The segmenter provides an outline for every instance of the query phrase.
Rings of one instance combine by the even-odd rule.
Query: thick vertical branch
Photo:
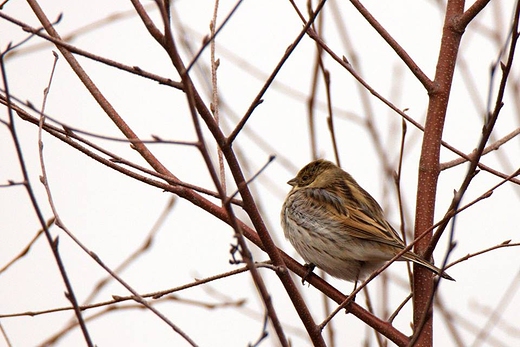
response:
[[[454,24],[458,16],[462,15],[464,8],[464,0],[448,0],[442,38],[434,82],[434,89],[430,92],[429,101],[419,166],[415,226],[415,238],[433,225],[436,199],[438,177],[440,172],[439,157],[442,135],[457,56],[463,30],[456,30]],[[414,294],[413,300],[414,304],[414,331],[416,342],[415,346],[432,346],[432,316],[429,300],[433,290],[433,283],[431,273],[414,265],[414,278],[413,282]],[[431,233],[414,244],[416,253],[422,255],[428,247],[431,237]]]

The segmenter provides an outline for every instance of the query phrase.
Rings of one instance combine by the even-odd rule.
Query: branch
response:
[[[98,162],[130,177],[177,195],[183,198],[216,217],[222,221],[229,224],[228,213],[221,207],[216,205],[194,191],[170,184],[157,181],[125,169],[113,162],[87,150],[76,142],[51,128],[44,129],[55,137],[87,155]],[[355,303],[351,303],[348,308],[349,312],[353,314],[361,320],[400,346],[405,346],[408,340],[406,336],[390,325],[365,310]],[[315,287],[337,303],[341,303],[347,298],[343,294],[316,275],[312,275],[306,278],[306,281]],[[303,279],[308,274],[308,270],[282,251],[277,249],[283,260],[284,266],[275,266],[278,276],[285,275],[290,276],[285,269],[285,266]],[[246,238],[247,238],[261,249],[265,251],[265,247],[258,234],[252,229],[242,222],[238,221],[240,227]],[[292,298],[294,304],[296,299]],[[301,305],[306,305],[303,301]]]
[[[516,247],[520,246],[520,243],[511,243],[511,240],[507,240],[501,243],[482,250],[474,253],[470,253],[465,256],[460,258],[453,262],[449,264],[449,268],[457,264],[468,260],[472,258],[492,251],[498,249],[510,247]]]
[[[15,127],[14,122],[13,110],[11,106],[9,87],[5,67],[4,58],[8,50],[0,54],[0,65],[4,87],[6,94],[7,109],[9,117],[9,130],[14,143],[21,171],[24,178],[24,185],[38,220],[43,230],[54,257],[66,289],[65,296],[73,305],[76,317],[81,327],[83,336],[88,346],[93,346],[93,344],[81,313],[78,308],[77,300],[71,283],[58,250],[58,238],[53,239],[49,229],[44,219],[43,215],[32,186],[30,183],[28,171],[21,147]],[[44,96],[45,100],[52,78],[52,75]]]
[[[508,79],[510,73],[512,68],[516,47],[519,36],[518,30],[520,17],[520,0],[517,4],[514,20],[512,26],[511,35],[512,35],[509,52],[506,64],[501,64],[502,72],[502,76],[495,102],[494,108],[483,127],[483,132],[478,145],[472,156],[468,170],[464,180],[457,191],[453,200],[448,210],[456,210],[469,186],[470,183],[477,173],[477,169],[478,163],[483,155],[485,146],[489,139],[496,123],[501,110],[503,106],[503,100]],[[436,245],[443,231],[447,227],[448,220],[439,227],[435,237],[429,249],[430,250]],[[518,174],[518,170],[510,176],[514,177]],[[509,180],[509,177],[504,180]]]
[[[407,66],[410,70],[423,85],[426,90],[430,93],[434,88],[434,84],[420,68],[408,54],[386,30],[371,14],[361,3],[359,0],[350,0],[353,5],[360,13],[372,26],[389,45],[396,53]]]
[[[287,49],[279,62],[259,92],[242,118],[227,139],[227,144],[231,145],[252,114],[256,107],[263,102],[262,98],[284,64],[300,42],[304,35],[314,22],[323,7],[325,3],[325,0],[321,0],[313,14],[309,19],[294,41]]]
[[[191,338],[164,315],[154,308],[120,277],[116,273],[106,266],[96,254],[88,249],[65,225],[58,213],[52,195],[48,179],[43,153],[43,146],[42,135],[43,125],[46,117],[42,116],[39,123],[38,135],[39,153],[40,162],[42,174],[40,180],[44,186],[48,199],[49,204],[54,215],[56,225],[60,228],[87,254],[115,279],[133,294],[133,300],[146,307],[160,318],[191,345],[196,346],[195,342]],[[79,318],[79,322],[86,339],[89,346],[93,346],[84,322],[81,316],[78,303],[72,291],[72,287],[68,284],[68,290],[67,297],[72,303]],[[46,88],[45,103],[49,87]],[[54,246],[57,251],[57,238]]]
[[[455,30],[452,25],[453,19],[459,17],[464,7],[464,0],[450,0],[447,5],[436,69],[434,83],[435,88],[429,90],[429,101],[419,162],[418,185],[416,196],[416,211],[414,237],[417,237],[433,225],[439,173],[439,159],[442,135],[444,127],[448,103],[459,49],[462,36],[462,32]],[[413,291],[413,305],[414,309],[413,316],[414,334],[411,340],[411,346],[416,343],[420,346],[432,346],[433,321],[431,308],[434,292],[434,284],[428,271],[414,264]],[[414,250],[418,255],[423,256],[430,244],[431,233],[416,244]]]
[[[35,235],[29,243],[25,246],[23,250],[19,252],[16,256],[0,269],[0,275],[5,271],[12,265],[29,253],[30,250],[32,246],[37,240],[44,232],[44,229],[40,229]],[[46,221],[46,225],[47,229],[48,229],[53,225],[55,221],[54,217],[51,218]]]
[[[490,1],[491,0],[476,0],[471,7],[466,10],[458,20],[458,21],[457,25],[458,29],[463,31],[472,20],[485,8]]]
[[[8,21],[19,26],[24,30],[55,44],[55,45],[74,53],[115,68],[158,82],[158,83],[182,90],[183,88],[182,83],[173,81],[169,78],[166,78],[141,69],[137,66],[130,66],[96,55],[70,44],[58,37],[54,37],[53,35],[48,35],[44,33],[39,29],[34,28],[23,22],[9,16],[3,12],[0,11],[0,18],[6,19]]]
[[[163,47],[170,57],[172,62],[179,74],[185,87],[185,92],[191,116],[197,137],[200,144],[198,148],[205,162],[210,175],[224,204],[222,204],[229,218],[229,223],[235,232],[235,235],[240,246],[240,252],[250,271],[254,283],[258,291],[281,344],[285,347],[289,345],[273,304],[272,299],[262,278],[254,265],[251,253],[245,240],[237,219],[229,201],[225,200],[226,194],[213,165],[208,151],[205,145],[204,137],[196,110],[196,103],[200,98],[178,51],[173,37],[168,12],[170,8],[160,6],[163,22],[165,29],[165,38]],[[219,126],[214,117],[210,116],[209,118],[203,118],[212,131],[222,152],[224,152],[221,142],[223,138]],[[208,116],[208,109],[203,103],[199,102],[199,112],[204,112],[204,115]],[[228,161],[233,153],[231,148],[227,148],[229,153],[226,157]],[[240,174],[242,180],[245,179],[239,169],[237,170]],[[245,181],[236,181],[237,185],[240,189],[240,183]],[[247,207],[247,201],[245,203]]]
[[[482,150],[481,157],[491,152],[499,149],[503,145],[514,138],[520,134],[520,129],[519,127],[502,138],[489,145]],[[467,155],[467,158],[462,157],[448,162],[443,163],[439,166],[441,171],[451,168],[469,161],[473,162],[475,157],[477,154],[477,148],[473,152]],[[520,185],[520,181],[514,180],[510,181]]]
[[[127,124],[103,95],[84,70],[71,52],[59,45],[57,47],[60,51],[78,77],[100,106],[126,137],[130,140],[135,141],[140,139]],[[160,163],[157,159],[148,149],[144,144],[137,142],[133,145],[140,154],[157,172],[174,177],[165,166]],[[45,29],[52,37],[60,39],[58,34],[39,5],[35,0],[27,0],[33,11],[38,18]]]
[[[209,283],[216,280],[225,278],[248,271],[248,267],[243,267],[231,271],[219,274],[202,279],[196,279],[192,282],[176,287],[164,290],[142,294],[139,295],[144,298],[150,298],[154,300],[160,299],[161,297]],[[128,296],[112,295],[112,300],[105,301],[91,304],[81,305],[80,310],[85,311],[95,308],[114,305],[114,304],[129,301],[136,301],[133,295]],[[51,309],[36,311],[30,311],[7,314],[0,314],[0,318],[18,317],[25,316],[29,316],[31,317],[46,314],[72,310],[75,309],[72,307],[60,307]],[[259,267],[263,267],[265,264],[258,264]]]

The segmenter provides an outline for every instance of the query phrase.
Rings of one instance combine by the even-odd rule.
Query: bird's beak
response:
[[[297,185],[297,180],[298,179],[294,178],[290,180],[286,183],[294,187],[295,186]]]

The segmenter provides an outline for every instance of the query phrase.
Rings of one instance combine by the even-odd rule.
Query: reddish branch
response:
[[[434,82],[434,88],[429,91],[429,102],[424,130],[423,140],[419,165],[417,198],[416,202],[415,233],[416,237],[433,225],[436,199],[437,195],[437,184],[440,171],[439,160],[441,141],[456,62],[463,31],[454,29],[453,22],[464,12],[464,1],[460,0],[448,1]],[[413,291],[413,298],[414,310],[413,317],[416,346],[433,346],[433,325],[431,308],[429,304],[430,297],[433,290],[433,283],[431,276],[417,266],[414,266]],[[415,252],[422,256],[428,248],[431,240],[431,234],[415,244]]]
[[[85,140],[75,134],[60,129],[44,123],[43,129],[53,136],[64,142],[95,160],[119,172],[142,182],[172,193],[190,202],[228,224],[232,225],[228,214],[223,207],[216,205],[193,190],[176,184],[173,182],[168,183],[155,180],[137,173],[127,168],[126,165],[120,165],[119,161],[114,161],[101,156],[85,148],[79,141],[83,142]],[[355,303],[351,303],[347,309],[351,313],[389,339],[399,346],[406,346],[408,342],[408,338],[389,323],[382,320],[373,315]],[[345,301],[347,297],[319,277],[312,275],[305,279],[308,282],[334,301],[339,304]],[[283,261],[287,268],[298,275],[303,278],[307,273],[308,269],[301,265],[281,250],[277,249]],[[241,230],[244,236],[264,251],[266,250],[257,232],[238,220],[238,226]],[[38,120],[18,108],[15,108],[22,118],[34,124],[38,124]],[[275,266],[278,275],[289,275],[287,271],[283,267]],[[103,153],[111,158],[116,156],[107,152]],[[302,298],[301,305],[306,305]]]
[[[165,50],[182,79],[182,84],[163,80],[163,83],[183,90],[186,94],[191,113],[199,138],[198,147],[203,155],[223,203],[222,207],[214,204],[189,187],[182,185],[172,173],[158,161],[102,95],[71,53],[87,54],[63,42],[35,0],[27,0],[49,35],[35,33],[54,43],[81,80],[102,108],[148,163],[167,183],[159,182],[138,174],[90,151],[73,139],[75,135],[44,125],[44,130],[102,163],[125,174],[176,194],[232,226],[237,233],[243,254],[282,344],[286,343],[281,325],[278,321],[268,293],[247,252],[247,247],[240,238],[245,237],[267,253],[275,266],[277,273],[314,344],[318,346],[325,346],[320,329],[314,322],[304,301],[290,277],[287,268],[301,276],[307,275],[307,270],[276,247],[260,215],[232,146],[233,141],[246,123],[280,68],[306,33],[321,47],[355,76],[355,72],[347,61],[336,56],[310,27],[324,3],[322,1],[286,53],[244,116],[229,137],[225,136],[195,87],[176,47],[166,14],[167,10],[163,8],[164,33],[156,27],[138,0],[132,0],[133,5],[150,34]],[[415,227],[415,237],[432,228],[433,222],[437,182],[440,171],[439,154],[446,113],[459,46],[465,27],[486,5],[490,0],[477,1],[464,13],[464,0],[448,1],[435,79],[431,81],[399,45],[357,0],[350,0],[354,5],[395,51],[426,89],[430,97],[420,160]],[[254,226],[254,230],[235,217],[229,201],[221,187],[204,145],[199,123],[199,116],[207,126],[225,157],[243,201],[243,207]],[[414,275],[414,325],[416,346],[432,346],[431,308],[429,299],[433,291],[431,276],[420,268],[415,267]],[[350,312],[398,345],[403,346],[409,343],[409,339],[387,322],[382,321],[353,302],[348,308]],[[307,278],[308,282],[338,303],[345,301],[345,296],[318,277],[313,275]],[[423,254],[430,244],[430,237],[426,236],[416,244],[416,253]],[[478,166],[479,155],[471,157],[452,149]],[[390,107],[420,128],[422,127],[388,102]],[[371,93],[386,101],[360,78],[356,77]],[[141,69],[124,67],[127,71],[142,74]],[[148,75],[144,77],[160,80],[157,76]],[[95,60],[104,61],[98,57],[90,56]]]

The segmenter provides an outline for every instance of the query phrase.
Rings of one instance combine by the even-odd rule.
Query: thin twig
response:
[[[472,258],[492,251],[498,249],[512,247],[516,247],[520,246],[520,243],[511,243],[511,240],[507,240],[497,245],[495,245],[477,252],[468,254],[450,263],[448,267],[451,267],[457,264],[468,260]]]
[[[166,295],[168,295],[205,284],[213,281],[231,276],[248,271],[247,266],[234,270],[212,276],[202,279],[197,279],[194,281],[180,286],[164,290],[143,294],[140,295],[144,298],[149,298],[156,300]],[[127,301],[134,301],[134,296],[132,295],[128,296],[112,295],[112,300],[89,304],[81,305],[80,310],[85,311],[90,309],[113,305],[114,304]],[[0,318],[27,316],[35,316],[52,313],[73,310],[73,307],[63,307],[59,308],[36,311],[31,311],[7,314],[0,314]],[[269,268],[260,262],[257,266]]]
[[[487,315],[487,321],[482,327],[470,347],[476,347],[486,343],[487,338],[493,335],[492,332],[493,328],[500,322],[501,318],[501,313],[504,312],[511,303],[516,293],[517,294],[520,283],[520,271],[517,271],[515,277],[510,280],[509,286],[505,289],[504,293],[497,304],[494,307],[491,313]]]
[[[372,15],[361,3],[359,0],[350,0],[353,5],[360,13],[389,45],[396,53],[407,66],[410,70],[423,85],[425,89],[429,92],[431,92],[434,84],[432,80],[426,76],[426,75],[408,54],[386,30]]]
[[[212,180],[216,187],[222,201],[224,201],[223,207],[228,215],[230,223],[233,229],[240,248],[239,248],[242,259],[246,262],[253,280],[271,320],[279,340],[282,346],[288,346],[288,342],[274,307],[271,297],[263,280],[256,268],[250,251],[236,217],[230,202],[226,200],[225,190],[219,181],[217,173],[212,163],[208,150],[205,145],[204,135],[203,135],[196,109],[196,102],[198,94],[181,57],[176,47],[168,15],[167,16],[168,9],[164,7],[160,7],[165,31],[164,49],[168,53],[173,64],[181,77],[185,90],[186,97],[195,132],[200,144],[198,148],[204,160]],[[210,124],[214,127],[214,132],[221,133],[218,125],[213,117]],[[210,122],[210,119],[205,119],[206,122]],[[237,184],[240,190],[240,181]],[[225,149],[221,145],[222,152]],[[206,106],[203,110],[207,111]]]
[[[189,64],[187,64],[186,70],[188,73],[196,62],[197,62],[207,45],[211,43],[212,47],[210,48],[212,57],[211,60],[213,65],[214,59],[214,49],[215,41],[216,37],[228,22],[241,4],[242,4],[243,0],[238,0],[234,7],[231,10],[225,18],[222,24],[216,29],[216,21],[218,10],[218,6],[219,0],[215,0],[214,12],[212,22],[210,26],[210,37],[205,37],[202,45],[199,50],[194,56]]]
[[[150,249],[159,230],[161,230],[162,225],[166,220],[178,200],[176,196],[169,197],[169,199],[164,209],[148,233],[148,234],[140,246],[133,252],[114,269],[114,273],[121,273],[131,264],[136,261],[136,259],[144,254],[146,250]],[[83,302],[86,304],[90,303],[96,296],[114,277],[107,276],[103,279],[99,280],[90,294]]]
[[[0,321],[0,329],[1,335],[2,335],[5,342],[8,347],[13,347],[13,346],[3,326]],[[0,8],[1,10],[1,5]]]
[[[231,16],[241,3],[241,0],[237,3],[218,30],[215,29],[216,25],[219,4],[219,0],[215,0],[213,16],[210,26],[211,35],[210,44],[210,53],[212,96],[212,101],[210,107],[218,126],[220,123],[220,110],[217,77],[217,70],[221,60],[215,58],[216,42],[216,34],[220,31]],[[224,195],[226,195],[227,189],[224,161],[224,157],[221,149],[217,147],[218,163],[220,180],[220,184],[223,189]],[[202,48],[195,57],[190,65],[196,62],[203,49]],[[190,66],[188,66],[186,71],[190,71]],[[207,45],[204,42],[204,47]]]
[[[93,346],[82,316],[78,308],[77,302],[67,273],[58,250],[58,239],[53,239],[47,226],[40,207],[31,184],[30,185],[29,176],[26,164],[18,137],[14,122],[13,108],[11,106],[9,87],[5,68],[4,59],[6,52],[0,53],[0,66],[2,74],[2,79],[6,96],[6,102],[9,119],[9,129],[15,146],[19,164],[25,182],[24,186],[31,201],[31,203],[51,249],[54,257],[67,290],[66,295],[67,299],[71,302],[74,308],[75,314],[81,327],[83,335],[88,346]]]
[[[263,102],[262,98],[284,64],[295,49],[307,31],[311,26],[325,4],[325,0],[322,0],[317,6],[313,14],[309,19],[304,27],[293,42],[288,48],[279,62],[265,83],[260,91],[254,99],[249,108],[245,114],[228,137],[226,142],[231,145],[249,119],[253,112],[259,104]]]
[[[413,125],[418,129],[424,132],[424,126],[419,123],[384,97],[367,83],[353,67],[345,57],[341,58],[328,47],[322,39],[311,29],[308,29],[308,36],[317,41],[331,57],[343,67],[362,85],[373,95],[395,112]],[[467,155],[453,146],[446,142],[441,140],[442,147],[443,146],[459,156],[464,158],[469,161],[471,161],[471,157]],[[504,178],[508,176],[479,162],[477,165],[481,169],[491,173],[499,177]],[[520,180],[514,180],[514,183],[520,184]]]
[[[12,265],[29,253],[30,250],[32,246],[37,240],[44,232],[44,229],[40,229],[19,254],[17,255],[5,265],[1,268],[0,269],[0,274],[1,274],[5,271]],[[46,228],[48,229],[53,225],[55,221],[54,217],[49,218],[46,223]]]
[[[63,130],[46,123],[43,125],[43,129],[64,142],[77,149],[94,159],[131,177],[171,192],[177,192],[177,190],[172,190],[172,185],[190,189],[212,197],[219,198],[218,193],[196,185],[181,181],[171,174],[165,175],[136,164],[117,155],[96,144],[81,137],[68,129]],[[30,122],[34,124],[38,124],[38,119],[32,116],[24,110],[13,104],[11,106],[23,120]],[[156,181],[151,180],[143,176],[134,173],[116,164],[122,164],[163,180],[171,185],[165,185]],[[105,159],[83,147],[71,139],[77,140],[83,143],[97,151],[109,157],[110,159]],[[243,202],[235,198],[230,201],[237,206],[243,206]]]
[[[182,90],[183,86],[180,82],[176,82],[172,80],[144,70],[137,66],[129,66],[116,61],[93,54],[68,43],[64,39],[43,33],[40,29],[34,28],[23,22],[10,16],[3,12],[0,12],[0,17],[12,23],[17,25],[26,31],[42,38],[56,45],[56,46],[71,52],[112,67],[156,81],[163,85],[167,85],[174,88]]]
[[[82,332],[84,338],[88,346],[94,346],[80,310],[77,298],[73,290],[72,284],[68,278],[68,276],[63,276],[67,289],[65,296],[71,303],[74,308],[74,311]],[[50,192],[48,185],[47,177],[43,155],[43,151],[42,128],[45,121],[44,116],[41,115],[38,128],[38,140],[39,156],[41,172],[40,180],[50,197]],[[53,51],[54,59],[48,85],[45,89],[41,110],[42,115],[45,111],[46,104],[58,59],[57,53]],[[55,254],[56,258],[60,258],[58,248],[58,236],[50,244]],[[65,267],[61,260],[58,263],[61,271],[64,275],[66,272]],[[54,214],[56,226],[60,226],[60,219]],[[50,236],[50,232],[48,232],[48,228],[44,228],[49,240]]]
[[[489,145],[485,147],[482,152],[482,156],[483,156],[493,151],[498,150],[501,146],[505,144],[520,134],[520,127],[511,132],[500,139]],[[472,161],[476,154],[477,148],[473,152],[467,155],[467,158],[462,157],[451,161],[439,164],[441,171],[448,169],[467,162]]]

